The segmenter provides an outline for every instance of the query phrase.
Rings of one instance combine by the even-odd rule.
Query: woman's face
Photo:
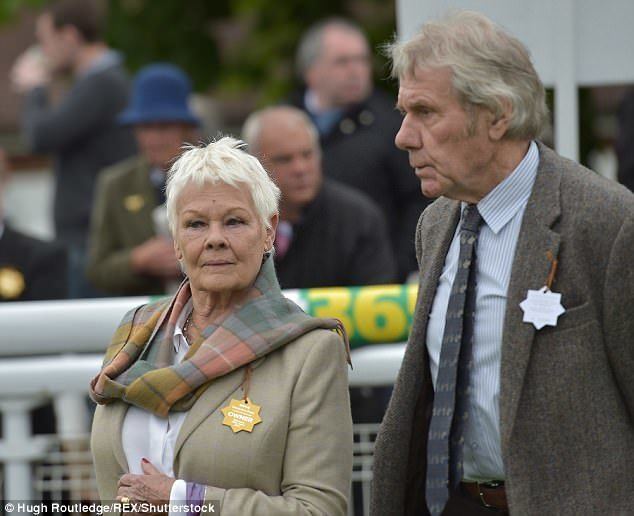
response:
[[[230,185],[219,183],[200,186],[190,184],[184,188],[177,200],[177,217],[174,244],[177,257],[183,264],[190,280],[192,289],[217,294],[239,293],[252,285],[260,269],[264,252],[272,248],[277,222],[277,214],[271,219],[271,229],[265,228],[257,213],[247,186],[243,184],[237,188]]]

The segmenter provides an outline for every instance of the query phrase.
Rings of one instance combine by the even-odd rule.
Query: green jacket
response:
[[[130,267],[130,256],[132,249],[155,236],[152,212],[158,205],[155,188],[150,181],[150,166],[142,157],[134,157],[119,163],[102,171],[98,179],[92,216],[90,239],[90,250],[86,273],[95,286],[107,292],[118,295],[156,295],[165,293],[163,282],[159,278],[136,274]]]

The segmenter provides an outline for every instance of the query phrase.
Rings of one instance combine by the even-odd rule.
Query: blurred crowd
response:
[[[200,115],[192,110],[190,79],[185,71],[170,63],[149,63],[132,78],[126,73],[124,56],[104,43],[101,13],[92,1],[64,0],[47,6],[36,21],[37,46],[26,50],[15,62],[10,78],[16,91],[23,95],[22,126],[24,141],[31,153],[51,155],[55,189],[52,215],[56,240],[48,243],[12,230],[10,221],[0,217],[0,301],[10,301],[168,294],[174,292],[183,278],[167,223],[164,186],[170,167],[188,143],[207,141],[218,135],[205,133]],[[417,219],[427,203],[405,153],[395,148],[394,140],[401,118],[394,108],[395,100],[372,85],[372,50],[361,28],[349,21],[336,18],[320,22],[305,33],[297,49],[297,70],[305,86],[279,105],[265,107],[247,117],[240,136],[265,167],[281,191],[280,219],[275,240],[274,262],[282,289],[354,286],[403,282],[415,274],[414,235]],[[380,421],[392,389],[367,389],[351,391],[353,415],[357,422]],[[59,73],[72,76],[72,84],[60,99],[51,95],[51,82]],[[0,153],[0,194],[8,174],[6,155]]]
[[[209,140],[218,135],[205,134],[199,115],[191,109],[191,81],[185,72],[171,63],[150,63],[130,78],[125,71],[125,57],[102,41],[102,15],[93,2],[66,0],[47,6],[36,21],[37,46],[26,50],[17,60],[10,75],[14,88],[24,96],[22,126],[25,143],[31,152],[52,156],[55,188],[53,207],[55,242],[42,242],[18,233],[4,220],[4,236],[0,248],[3,254],[0,272],[0,298],[5,301],[135,295],[158,295],[173,292],[182,279],[165,216],[165,180],[170,167],[186,144]],[[299,288],[385,284],[405,281],[416,269],[413,240],[417,219],[427,202],[404,154],[393,146],[400,119],[392,98],[372,85],[372,51],[360,27],[345,19],[326,19],[307,30],[297,48],[297,70],[305,86],[283,102],[249,115],[241,135],[250,152],[259,158],[282,191],[280,222],[275,244],[275,262],[282,288]],[[73,83],[60,99],[51,100],[50,83],[57,74],[71,74]]]

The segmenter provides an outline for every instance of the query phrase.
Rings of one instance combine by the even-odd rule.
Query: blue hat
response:
[[[188,76],[179,68],[170,64],[154,64],[144,67],[135,77],[131,101],[127,108],[118,117],[119,122],[125,125],[159,122],[181,122],[195,125],[199,125],[199,119],[190,111],[187,101],[192,89]]]

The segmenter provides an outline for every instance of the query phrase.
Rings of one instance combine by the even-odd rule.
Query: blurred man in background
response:
[[[297,52],[297,68],[307,88],[292,102],[308,113],[318,129],[323,153],[323,168],[326,175],[358,189],[370,196],[381,208],[386,218],[393,249],[397,257],[399,280],[405,280],[408,274],[417,269],[414,252],[414,235],[417,219],[428,202],[420,193],[420,186],[413,175],[406,157],[395,148],[393,142],[400,124],[400,117],[394,108],[394,100],[372,87],[371,53],[367,40],[359,27],[343,19],[329,19],[316,24],[304,34]]]
[[[190,80],[181,69],[169,64],[153,64],[142,69],[135,79],[131,103],[120,117],[120,122],[133,128],[140,152],[139,156],[126,160],[103,171],[98,182],[92,225],[90,253],[87,271],[89,277],[100,289],[115,295],[134,295],[165,294],[169,289],[168,282],[180,282],[181,272],[168,231],[164,205],[166,175],[173,161],[180,155],[183,145],[196,139],[199,121],[187,105],[191,90]]]
[[[8,225],[5,219],[2,207],[2,199],[5,186],[8,180],[8,164],[4,150],[0,148],[0,302],[60,299],[65,299],[67,295],[67,257],[65,249],[60,244],[42,241],[28,236],[14,230]]]
[[[336,286],[348,286],[390,283],[396,280],[396,267],[383,215],[373,201],[363,194],[333,180],[323,178],[318,135],[310,119],[299,109],[288,106],[278,106],[255,112],[246,120],[242,136],[249,145],[249,150],[261,160],[281,191],[280,216],[275,243],[275,263],[281,288],[302,288]]]
[[[9,181],[8,159],[4,150],[0,147],[0,303],[9,302],[67,299],[67,268],[68,263],[66,251],[62,245],[54,242],[47,242],[30,237],[14,230],[7,224],[2,203],[5,186]],[[35,434],[55,434],[56,424],[55,413],[51,402],[30,412],[32,429]],[[3,436],[3,427],[2,414],[0,414],[0,440]]]
[[[94,186],[97,174],[101,169],[133,154],[135,149],[131,132],[117,123],[116,116],[127,104],[129,86],[120,55],[108,48],[102,39],[101,15],[94,1],[87,0],[67,0],[50,5],[37,20],[36,34],[41,50],[33,49],[26,51],[15,63],[11,76],[15,89],[25,94],[23,129],[27,143],[33,152],[54,154],[54,168],[56,187],[54,202],[54,223],[57,238],[69,248],[71,262],[70,279],[71,297],[89,297],[97,294],[84,279],[85,252]],[[55,105],[50,104],[48,87],[53,75],[67,73],[73,76],[74,82],[65,96]]]

